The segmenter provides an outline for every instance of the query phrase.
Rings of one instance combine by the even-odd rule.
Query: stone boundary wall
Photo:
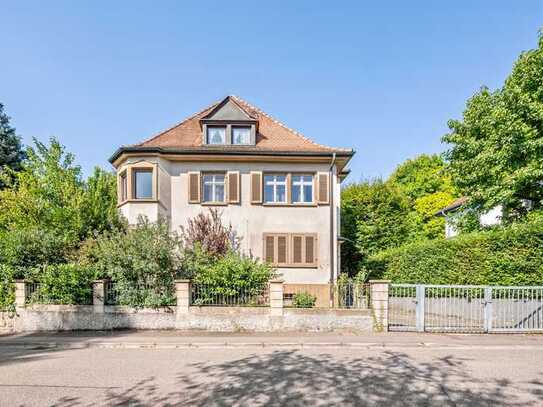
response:
[[[376,328],[380,330],[386,330],[388,326],[388,281],[371,281],[371,294],[372,310],[362,309],[318,308],[307,309],[285,308],[283,299],[285,291],[283,281],[277,280],[270,282],[270,307],[232,307],[190,306],[190,280],[177,280],[176,285],[177,305],[158,309],[137,309],[129,307],[104,305],[105,287],[104,281],[98,280],[93,285],[93,305],[25,305],[25,281],[16,281],[16,304],[15,312],[0,312],[0,333],[73,330],[101,330],[131,328],[136,329],[164,329],[197,330],[216,332],[228,332],[251,331],[257,332],[288,331],[332,331],[345,330],[359,332],[369,332]]]
[[[178,313],[176,307],[157,309],[135,309],[119,306],[105,306],[102,313],[95,312],[92,306],[35,305],[17,309],[17,316],[10,315],[6,312],[0,313],[0,332],[5,333],[75,330],[103,330],[128,328],[161,330],[162,329],[195,330],[215,332],[237,332],[326,331],[372,332],[373,328],[373,318],[368,310],[301,309],[284,309],[282,315],[274,315],[271,307],[189,307],[188,312]]]

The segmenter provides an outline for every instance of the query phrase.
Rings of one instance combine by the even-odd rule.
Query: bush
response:
[[[57,265],[48,265],[38,268],[31,269],[27,271],[26,280],[39,282],[39,288],[31,295],[30,302],[50,304],[92,304],[92,283],[96,278],[96,271],[91,267],[74,264],[59,264]]]
[[[137,307],[156,307],[175,303],[175,291],[174,282],[177,277],[189,277],[181,273],[180,242],[178,236],[170,231],[167,222],[163,219],[153,223],[144,218],[140,218],[135,226],[126,231],[122,230],[107,233],[96,239],[94,243],[89,241],[83,247],[87,257],[87,262],[94,265],[101,276],[110,278],[114,281],[117,292],[117,300],[119,304]]]
[[[253,258],[233,252],[229,252],[225,256],[214,259],[210,259],[204,255],[199,251],[196,255],[198,259],[203,260],[197,264],[192,258],[191,264],[195,265],[195,270],[193,278],[193,283],[197,285],[201,285],[205,286],[205,293],[204,297],[198,299],[198,302],[203,304],[209,301],[213,298],[242,296],[251,299],[256,297],[261,294],[266,287],[270,279],[274,277],[274,271],[272,267]]]
[[[214,256],[222,256],[231,251],[237,251],[239,247],[239,238],[231,225],[227,226],[223,225],[221,217],[221,212],[216,209],[210,208],[208,214],[200,213],[195,217],[188,220],[188,228],[182,228],[182,238],[185,249],[190,251],[193,250],[201,249],[208,254]]]
[[[398,283],[455,284],[523,285],[543,285],[543,222],[537,220],[529,223],[512,225],[487,231],[464,234],[448,240],[438,240],[409,244],[402,247],[385,251],[371,257],[368,262],[373,278],[386,278]]]
[[[13,268],[6,265],[0,265],[0,311],[9,311],[14,309],[15,299],[15,295],[14,272]]]
[[[317,297],[306,292],[302,292],[300,293],[294,294],[292,302],[293,306],[297,308],[313,308],[315,305],[317,298]]]
[[[15,278],[22,278],[25,269],[31,268],[47,264],[65,262],[68,254],[75,247],[76,243],[71,240],[47,230],[42,230],[38,228],[23,228],[5,232],[0,232],[0,254],[3,264],[13,267],[16,273]]]

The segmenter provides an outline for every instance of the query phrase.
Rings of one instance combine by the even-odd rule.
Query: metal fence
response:
[[[191,284],[191,293],[190,304],[197,306],[269,306],[269,287],[267,283],[264,287],[249,287],[241,285],[235,285],[227,287],[218,287],[214,285],[198,284]]]
[[[36,282],[26,282],[25,285],[25,303],[36,302],[41,302],[42,298],[39,288],[40,288],[40,284]]]
[[[488,286],[392,284],[389,289],[389,308],[388,312],[389,330],[394,331],[464,332],[530,332],[543,331],[543,287],[510,287]]]
[[[335,286],[336,306],[338,308],[365,309],[370,309],[370,284],[350,282],[344,283],[340,283]]]
[[[119,305],[121,302],[121,295],[126,303],[137,303],[139,304],[148,302],[154,305],[165,306],[172,306],[176,305],[176,301],[175,288],[173,284],[171,286],[165,285],[157,285],[149,283],[141,283],[134,286],[127,286],[123,288],[122,293],[117,283],[107,279],[104,284],[105,296],[104,301],[105,305]]]

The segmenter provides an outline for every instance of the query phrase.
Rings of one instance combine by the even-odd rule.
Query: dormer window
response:
[[[226,144],[226,127],[207,126],[207,144]]]
[[[232,127],[232,144],[242,145],[246,145],[251,144],[251,128],[249,127]]]

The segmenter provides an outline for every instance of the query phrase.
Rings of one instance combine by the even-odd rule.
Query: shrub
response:
[[[175,303],[175,291],[174,282],[177,277],[189,277],[181,274],[181,257],[179,247],[180,242],[178,236],[170,231],[167,223],[163,218],[155,223],[150,222],[145,218],[140,218],[137,224],[126,231],[122,230],[107,233],[97,238],[95,242],[87,242],[84,251],[87,257],[87,262],[94,263],[100,275],[111,278],[115,283],[117,294],[117,300],[119,304],[137,307],[156,307]]]
[[[293,306],[297,308],[313,308],[315,305],[317,297],[309,293],[305,292],[301,292],[301,293],[294,294],[292,302]]]
[[[16,272],[15,278],[22,278],[25,269],[52,263],[61,263],[66,261],[67,254],[76,246],[75,242],[53,232],[36,228],[22,228],[6,232],[0,232],[0,257],[3,263],[13,268]]]
[[[15,294],[14,275],[15,271],[10,267],[6,265],[0,265],[0,311],[10,311],[14,309],[15,298]]]
[[[31,280],[39,282],[39,288],[31,295],[30,302],[52,304],[92,304],[92,283],[96,278],[96,272],[92,267],[84,266],[77,264],[59,264],[55,265],[48,265],[41,267],[27,270],[26,280]]]
[[[431,241],[409,244],[402,247],[385,251],[371,257],[368,263],[373,278],[386,278],[398,283],[457,284],[525,285],[543,285],[543,222],[535,221],[491,230],[460,235],[452,239]]]
[[[248,298],[252,298],[261,294],[274,274],[273,268],[267,264],[261,263],[254,258],[242,255],[231,251],[224,256],[211,261],[200,252],[196,254],[201,261],[196,265],[193,280],[194,284],[205,286],[205,295],[198,299],[201,304],[211,300],[213,297],[224,296],[228,297],[241,296]]]
[[[237,251],[239,247],[239,238],[231,225],[227,226],[223,225],[221,218],[221,212],[216,209],[210,208],[208,214],[201,213],[192,219],[189,219],[187,228],[182,228],[182,236],[183,244],[186,250],[195,250],[199,248],[203,250],[207,253],[214,256],[221,256],[226,254],[230,251]]]

